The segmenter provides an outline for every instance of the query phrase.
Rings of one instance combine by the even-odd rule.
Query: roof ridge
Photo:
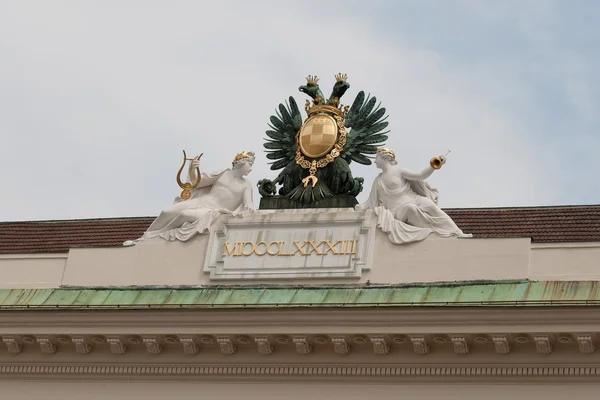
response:
[[[443,210],[452,212],[453,211],[483,211],[506,210],[525,210],[530,211],[538,209],[541,210],[549,210],[554,209],[558,210],[563,209],[586,208],[600,209],[600,204],[575,204],[573,205],[549,205],[527,206],[484,207],[442,207]],[[132,216],[130,217],[110,217],[88,218],[58,219],[36,220],[26,220],[4,221],[0,221],[0,224],[29,223],[57,223],[80,222],[102,222],[121,221],[144,220],[157,218],[154,216]]]
[[[574,242],[593,242],[600,243],[600,205],[568,205],[556,206],[444,209],[464,232],[473,234],[475,238],[531,238],[532,242],[541,243]],[[129,217],[59,220],[0,222],[0,254],[63,253],[68,252],[70,248],[97,248],[121,246],[125,240],[141,237],[155,217],[151,216]]]
[[[470,211],[487,210],[485,211],[496,210],[527,210],[529,211],[537,209],[562,209],[585,208],[596,208],[600,209],[600,204],[575,204],[571,205],[567,204],[561,205],[549,205],[527,206],[515,206],[493,207],[459,207],[461,208],[453,207],[443,207],[443,210],[450,211],[455,211],[459,210]]]
[[[157,216],[136,216],[132,217],[108,217],[92,218],[70,219],[59,219],[37,220],[26,220],[4,221],[0,221],[0,224],[34,223],[57,223],[80,222],[101,222],[124,221],[141,220],[155,219]]]

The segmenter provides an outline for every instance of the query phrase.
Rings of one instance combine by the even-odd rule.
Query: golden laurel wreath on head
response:
[[[379,147],[375,150],[379,153],[383,153],[389,155],[394,163],[396,160],[395,152],[385,147]]]
[[[237,154],[232,162],[232,166],[233,166],[238,162],[243,159],[247,158],[251,158],[254,157],[254,153],[246,151],[243,151]]]

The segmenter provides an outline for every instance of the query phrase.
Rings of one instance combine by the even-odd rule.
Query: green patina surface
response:
[[[452,306],[457,307],[476,306],[600,306],[599,282],[587,281],[545,281],[541,282],[519,281],[503,281],[499,282],[467,282],[451,284],[401,285],[388,286],[302,287],[281,286],[277,287],[241,287],[163,288],[147,287],[123,288],[69,288],[47,289],[0,289],[0,310],[26,309],[30,310],[51,309],[98,309],[199,308],[282,308],[305,307],[371,307]]]
[[[299,90],[312,98],[313,102],[305,108],[308,118],[303,121],[300,109],[292,96],[284,103],[279,104],[275,114],[270,117],[269,129],[265,132],[267,137],[264,146],[267,159],[272,160],[270,170],[282,170],[275,179],[261,179],[257,184],[260,195],[266,199],[278,194],[278,198],[261,201],[260,208],[320,208],[325,199],[341,196],[349,198],[345,201],[339,198],[329,201],[349,203],[352,208],[356,202],[355,197],[362,191],[364,179],[353,177],[350,166],[352,162],[371,166],[371,159],[377,152],[376,148],[387,140],[387,132],[386,109],[380,106],[377,99],[360,91],[350,106],[344,108],[339,101],[350,86],[346,75],[338,74],[330,96],[326,98],[321,90],[316,77],[308,77],[306,85],[300,86]],[[305,139],[309,142],[309,149],[312,145],[325,146],[319,150],[327,150],[325,154],[318,155],[304,147]],[[331,122],[316,122],[317,113],[321,119],[327,115]],[[308,180],[310,175],[316,180]],[[327,127],[334,130],[329,132]],[[334,141],[329,142],[328,137]]]

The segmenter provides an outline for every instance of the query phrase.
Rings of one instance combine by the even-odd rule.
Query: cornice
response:
[[[21,254],[0,254],[0,260],[17,260],[38,259],[68,259],[68,253],[23,253]]]
[[[600,307],[513,308],[509,307],[479,308],[464,307],[451,309],[426,307],[415,307],[407,309],[385,308],[323,309],[295,309],[275,310],[271,309],[189,310],[103,311],[32,311],[0,313],[0,333],[53,332],[59,330],[71,333],[94,331],[94,333],[112,332],[121,327],[133,326],[164,332],[183,333],[187,330],[211,332],[216,329],[224,332],[246,330],[256,331],[291,330],[298,332],[312,332],[317,328],[325,326],[341,331],[348,330],[405,333],[417,331],[428,332],[480,332],[541,331],[568,329],[572,331],[600,331]]]
[[[600,336],[600,332],[570,332],[479,334],[450,334],[440,331],[434,334],[424,334],[416,331],[409,334],[375,334],[348,330],[331,334],[319,329],[310,334],[237,333],[191,334],[167,334],[143,332],[132,324],[128,330],[115,331],[111,334],[78,334],[54,333],[0,335],[0,379],[111,379],[147,378],[178,379],[264,379],[283,380],[291,378],[345,380],[356,378],[368,382],[374,379],[436,382],[440,379],[484,381],[491,380],[547,382],[562,380],[571,381],[597,379],[600,375],[600,354],[595,352],[595,344]]]
[[[409,309],[379,309],[205,310],[90,312],[73,311],[0,313],[0,379],[156,379],[231,379],[319,379],[363,381],[396,380],[435,382],[439,380],[546,382],[560,381],[597,380],[600,373],[600,353],[595,351],[600,335],[600,308],[487,308],[455,308],[450,312],[443,308],[414,308]]]
[[[0,335],[0,357],[3,348],[17,360],[19,355],[27,353],[28,357],[43,354],[52,355],[59,352],[70,358],[89,354],[110,355],[145,354],[159,356],[165,352],[172,356],[207,354],[237,355],[239,348],[244,348],[243,353],[254,357],[258,355],[266,356],[276,353],[294,357],[318,353],[322,356],[329,357],[334,353],[340,355],[357,354],[365,356],[411,355],[427,356],[431,353],[443,356],[446,363],[449,355],[460,356],[455,362],[466,362],[473,351],[480,357],[491,359],[516,354],[520,357],[536,354],[549,355],[556,350],[563,356],[574,357],[595,353],[597,341],[600,337],[600,332],[494,333],[475,333],[461,334],[440,332],[425,334],[417,331],[407,334],[363,333],[352,331],[330,333],[320,330],[309,334],[301,333],[249,333],[242,330],[236,334],[225,333],[203,334],[168,334],[144,332],[131,328],[126,331],[116,331],[110,334],[69,334],[65,333],[11,334]],[[423,362],[438,362],[439,360],[424,357]],[[536,362],[542,363],[548,361],[539,357]],[[587,358],[585,362],[594,361]]]
[[[486,381],[511,382],[518,381],[545,384],[555,381],[566,382],[596,381],[600,375],[600,366],[587,367],[569,366],[536,367],[526,366],[471,366],[467,367],[393,366],[370,365],[348,366],[319,365],[313,366],[284,364],[280,365],[249,365],[241,366],[189,365],[174,364],[160,365],[122,364],[117,365],[105,364],[44,364],[29,363],[17,365],[0,364],[0,379],[16,379],[20,378],[35,379],[85,378],[114,380],[119,378],[136,379],[196,379],[225,378],[229,381],[233,378],[250,378],[254,381],[278,379],[284,381],[291,379],[330,380],[350,380],[356,383],[361,377],[366,381],[408,381],[412,383],[438,383],[445,380],[456,381]]]

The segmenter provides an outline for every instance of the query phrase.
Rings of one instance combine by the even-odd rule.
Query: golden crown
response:
[[[309,102],[307,100],[307,104],[305,106],[305,110],[309,117],[316,113],[330,113],[340,117],[344,119],[348,111],[348,107],[342,108],[343,106],[339,108],[333,105],[323,104],[316,104],[311,107]]]
[[[308,84],[317,85],[319,80],[319,79],[315,74],[314,76],[310,75],[306,78]]]
[[[255,153],[251,152],[244,151],[237,154],[232,162],[232,165],[234,165],[238,162],[246,158],[254,158],[254,154]]]
[[[336,81],[339,82],[346,82],[348,77],[347,74],[344,74],[340,73],[336,75],[335,74]]]
[[[391,157],[392,161],[395,161],[395,155],[394,151],[384,147],[379,147],[375,150],[379,153],[383,153],[388,155]]]

